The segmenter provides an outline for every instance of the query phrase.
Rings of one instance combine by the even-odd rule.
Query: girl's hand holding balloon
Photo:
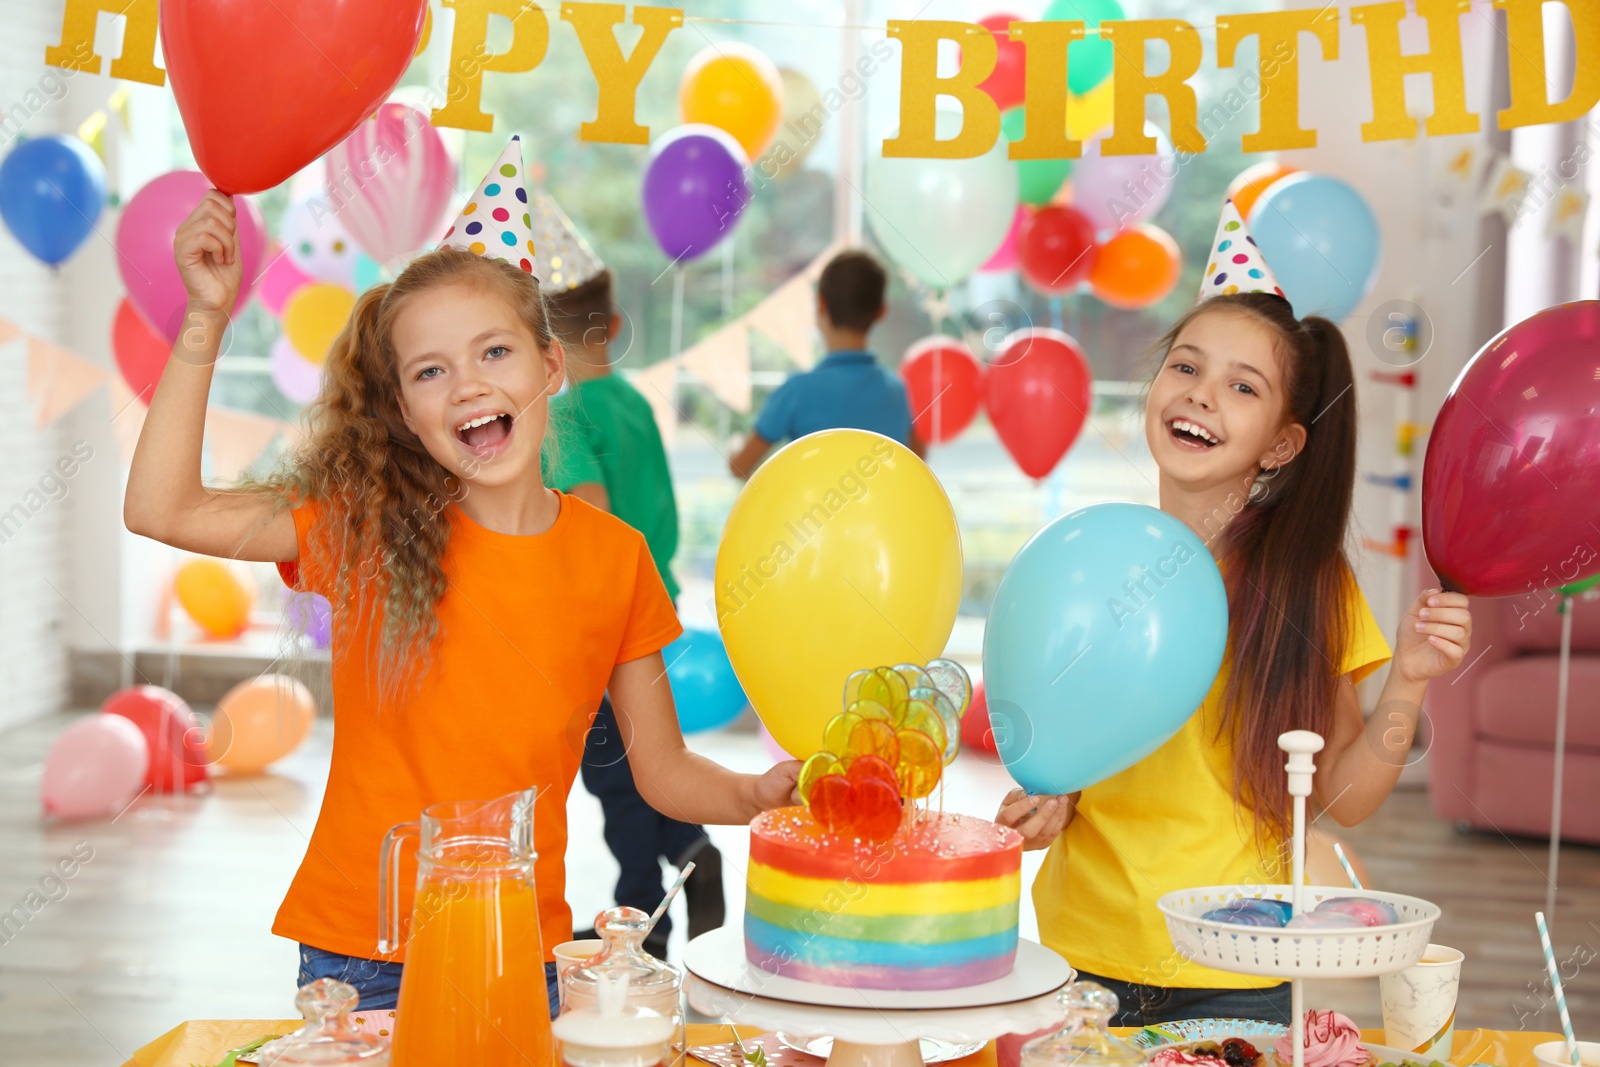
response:
[[[1016,829],[1024,838],[1023,850],[1035,850],[1049,847],[1066,826],[1073,812],[1075,795],[1038,797],[1030,795],[1020,786],[1007,793],[994,820],[998,824]]]
[[[1423,684],[1461,665],[1470,647],[1472,623],[1468,598],[1463,594],[1431,589],[1419,595],[1405,614],[1398,631],[1393,666],[1403,680],[1415,684]]]
[[[209,318],[220,316],[225,323],[232,310],[240,287],[242,268],[239,252],[236,212],[232,198],[211,189],[175,233],[174,255],[187,296],[188,312],[201,314]]]

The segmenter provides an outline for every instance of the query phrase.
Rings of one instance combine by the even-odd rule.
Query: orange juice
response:
[[[395,1067],[436,1067],[451,1064],[472,1064],[478,1067],[548,1067],[553,1061],[548,997],[540,939],[535,888],[529,879],[506,877],[470,881],[424,882],[415,894],[413,928],[402,977],[393,1056]]]

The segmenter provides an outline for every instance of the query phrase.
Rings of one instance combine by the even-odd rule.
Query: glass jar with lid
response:
[[[617,970],[599,975],[596,983],[594,1004],[567,1010],[552,1026],[562,1067],[664,1067],[675,1058],[672,1043],[678,1029],[671,1018],[648,1008],[635,1006],[630,997],[630,977],[626,971]]]
[[[651,1010],[673,1021],[675,1047],[681,1049],[684,1018],[681,1003],[682,976],[678,969],[648,954],[643,947],[643,942],[651,927],[649,915],[638,908],[619,906],[600,912],[594,927],[603,944],[601,950],[582,964],[572,967],[562,977],[568,1012],[598,1009],[599,982],[603,976],[627,976],[627,1006]]]
[[[1072,984],[1060,995],[1067,1019],[1061,1029],[1027,1043],[1021,1050],[1021,1067],[1140,1067],[1144,1060],[1144,1055],[1111,1034],[1107,1028],[1118,1009],[1118,1000],[1114,993],[1095,982],[1081,981]]]
[[[300,1065],[363,1065],[367,1067],[387,1067],[390,1063],[389,1040],[363,1031],[349,1017],[358,1004],[358,993],[352,986],[331,978],[322,978],[300,989],[295,1002],[307,1022],[300,1030],[262,1045],[256,1061],[264,1067],[296,1067]]]

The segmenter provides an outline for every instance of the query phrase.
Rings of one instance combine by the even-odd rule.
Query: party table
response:
[[[183,1023],[136,1051],[122,1067],[209,1067],[219,1062],[228,1051],[271,1033],[286,1034],[300,1028],[304,1020],[202,1020]],[[1449,1062],[1465,1067],[1483,1063],[1497,1067],[1535,1067],[1532,1051],[1537,1044],[1560,1039],[1560,1035],[1550,1033],[1479,1030],[1457,1030]],[[691,1047],[733,1041],[732,1031],[724,1025],[689,1025],[687,1038]],[[953,1063],[953,1067],[997,1067],[993,1042],[979,1052]],[[1363,1040],[1372,1044],[1385,1044],[1383,1029],[1363,1029]],[[1134,1031],[1114,1027],[1115,1033],[1126,1034]],[[741,1036],[748,1039],[757,1035],[745,1031]]]

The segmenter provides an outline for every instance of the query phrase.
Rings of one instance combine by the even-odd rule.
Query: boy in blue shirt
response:
[[[769,397],[743,447],[729,459],[729,469],[736,477],[747,479],[775,444],[827,429],[861,429],[880,433],[910,447],[920,458],[925,448],[915,434],[905,385],[898,376],[879,365],[867,345],[867,334],[885,312],[886,271],[870,253],[851,249],[834,257],[824,268],[818,282],[818,323],[828,354],[812,370],[794,374]]]

